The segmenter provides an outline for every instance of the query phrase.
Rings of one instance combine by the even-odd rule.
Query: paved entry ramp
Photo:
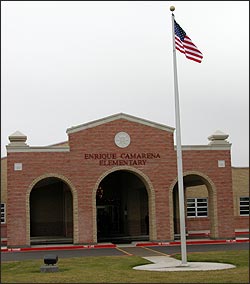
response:
[[[149,256],[167,256],[167,254],[160,252],[154,250],[150,248],[140,247],[120,247],[120,246],[116,248],[121,251],[122,251],[127,254],[132,255],[144,257]]]
[[[171,257],[167,256],[154,256],[150,257],[142,257],[154,263],[150,264],[142,265],[132,268],[136,270],[158,271],[197,271],[216,270],[221,270],[235,268],[235,266],[230,264],[221,263],[203,262],[189,262],[186,264],[182,265],[180,260],[177,260]]]

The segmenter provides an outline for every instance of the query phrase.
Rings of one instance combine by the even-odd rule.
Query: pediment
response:
[[[107,123],[117,120],[121,119],[131,121],[140,124],[144,125],[163,130],[169,132],[173,133],[175,129],[171,127],[161,124],[137,117],[123,113],[119,113],[114,115],[113,115],[100,119],[96,120],[83,124],[77,126],[73,126],[67,129],[66,133],[69,134],[76,133],[76,132],[91,128]]]

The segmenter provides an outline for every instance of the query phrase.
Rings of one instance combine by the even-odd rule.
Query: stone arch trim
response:
[[[194,175],[201,177],[205,184],[207,188],[210,202],[209,203],[209,213],[211,226],[210,227],[210,235],[213,239],[218,237],[218,222],[217,201],[217,191],[216,187],[214,183],[208,176],[201,172],[197,171],[187,171],[183,173],[183,178],[185,178],[185,176]],[[178,177],[176,177],[169,187],[169,210],[170,216],[173,216],[173,191],[174,187],[178,181]],[[173,218],[170,218],[170,233],[172,237],[173,239],[174,237],[174,229]]]
[[[40,181],[47,178],[57,178],[66,183],[70,190],[72,194],[73,206],[73,241],[74,243],[78,243],[78,233],[79,229],[78,224],[78,198],[77,191],[75,187],[71,181],[66,177],[60,174],[54,173],[49,173],[42,175],[33,180],[32,182],[29,186],[26,192],[26,239],[29,245],[30,245],[30,201],[29,203],[30,198],[30,194],[35,185]]]
[[[148,196],[148,205],[150,220],[149,228],[150,236],[149,236],[152,240],[156,239],[156,227],[155,200],[155,191],[151,182],[149,178],[146,174],[139,170],[135,168],[127,166],[122,166],[118,167],[114,167],[102,173],[97,180],[93,189],[92,193],[93,223],[93,238],[94,242],[97,242],[97,233],[96,212],[96,193],[99,185],[102,180],[107,176],[112,173],[116,171],[127,171],[131,173],[136,175],[137,177],[141,179],[144,184],[145,185]]]
[[[201,172],[197,171],[187,171],[183,173],[183,179],[185,176],[192,175],[196,175],[202,177],[204,180],[204,182],[207,182],[206,185],[211,185],[211,189],[216,193],[216,188],[212,180],[206,175]],[[178,177],[177,176],[171,184],[169,188],[172,192],[175,185],[178,181]]]

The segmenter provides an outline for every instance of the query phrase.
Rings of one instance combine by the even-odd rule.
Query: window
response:
[[[6,222],[5,218],[6,214],[5,209],[5,203],[1,203],[1,224],[5,223]]]
[[[208,199],[206,198],[187,198],[187,217],[207,217],[208,215]]]
[[[249,215],[249,197],[240,197],[240,216],[244,216]]]

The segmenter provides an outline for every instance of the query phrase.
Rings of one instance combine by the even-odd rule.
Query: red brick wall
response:
[[[8,153],[8,172],[7,191],[8,189],[7,198],[7,213],[8,227],[7,231],[8,237],[8,245],[12,246],[19,245],[25,245],[30,242],[26,238],[26,192],[33,181],[40,176],[49,173],[55,173],[65,175],[67,176],[69,171],[69,153],[36,153]],[[23,171],[14,171],[14,163],[21,162],[23,165]]]
[[[234,223],[235,229],[245,229],[246,231],[249,230],[249,220],[250,222],[249,216],[236,216],[238,217],[234,217]]]
[[[1,224],[1,238],[7,238],[7,225],[5,224]]]
[[[70,152],[60,153],[38,153],[34,152],[26,153],[8,153],[8,205],[7,209],[8,229],[8,246],[25,246],[29,244],[29,239],[26,239],[26,193],[28,188],[37,177],[50,173],[62,175],[69,179],[77,190],[78,200],[79,243],[93,243],[93,207],[92,192],[98,179],[107,171],[113,168],[113,166],[99,166],[99,160],[89,159],[84,159],[85,153],[114,153],[118,155],[122,153],[160,153],[160,159],[147,159],[146,164],[131,166],[143,172],[150,180],[155,191],[156,229],[156,239],[161,240],[168,240],[172,237],[170,233],[169,198],[168,190],[173,182],[177,175],[176,164],[176,154],[173,143],[173,133],[126,120],[120,119],[75,133],[69,134]],[[183,151],[183,163],[184,171],[198,171],[208,176],[214,183],[217,189],[218,203],[218,213],[219,237],[234,237],[234,229],[232,225],[233,211],[230,151]],[[130,134],[131,144],[125,150],[114,145],[114,135],[121,130]],[[17,171],[13,170],[15,161],[23,163],[23,171]],[[218,168],[217,160],[226,160],[226,168]]]
[[[233,197],[232,184],[231,161],[231,156],[229,150],[220,150],[208,151],[205,150],[201,151],[183,151],[183,164],[184,172],[194,170],[198,171],[204,174],[212,180],[215,186],[217,191],[218,231],[220,238],[229,238],[234,237],[234,228],[232,224],[232,220],[234,220],[233,209]],[[225,160],[225,167],[218,168],[218,160]]]
[[[82,171],[83,175],[79,178],[79,172],[76,168],[75,178],[81,179],[78,186],[82,186],[82,192],[85,197],[85,202],[80,206],[81,216],[78,223],[87,222],[90,226],[90,231],[89,238],[86,240],[86,232],[81,228],[80,235],[81,237],[80,242],[85,241],[91,241],[92,231],[92,216],[92,191],[98,178],[105,172],[112,168],[112,166],[98,166],[98,160],[87,160],[83,161],[84,153],[115,153],[118,155],[122,153],[143,153],[141,152],[159,153],[162,159],[148,159],[145,166],[143,165],[133,166],[140,170],[148,176],[152,183],[156,192],[156,211],[157,237],[160,239],[170,239],[169,229],[169,214],[166,205],[168,202],[168,194],[166,194],[166,190],[170,185],[173,180],[173,176],[176,176],[176,165],[175,152],[173,148],[173,134],[157,129],[125,120],[119,120],[69,135],[69,141],[72,153],[71,156],[71,163],[76,164],[81,164],[85,163],[85,167]],[[117,147],[114,143],[114,136],[121,131],[128,132],[131,138],[131,143],[128,148],[124,149]]]
[[[187,219],[186,220],[186,227],[188,231],[196,231],[209,230],[210,228],[210,222],[209,218],[189,218]]]

